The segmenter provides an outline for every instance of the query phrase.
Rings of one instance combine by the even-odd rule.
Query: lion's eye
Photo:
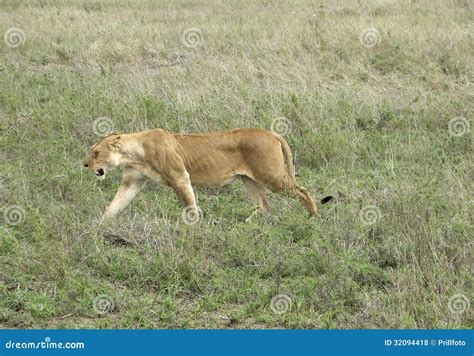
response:
[[[96,151],[92,153],[92,158],[94,159],[98,157],[98,152]]]

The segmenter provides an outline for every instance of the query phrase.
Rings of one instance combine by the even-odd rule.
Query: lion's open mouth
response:
[[[104,175],[104,170],[102,169],[97,169],[95,173],[96,176],[99,177]]]

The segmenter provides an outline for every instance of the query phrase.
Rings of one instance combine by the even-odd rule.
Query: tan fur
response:
[[[312,216],[317,214],[315,203],[306,189],[297,185],[295,178],[291,150],[284,138],[269,131],[258,129],[237,129],[228,131],[199,134],[173,134],[161,129],[157,129],[142,132],[118,135],[114,134],[104,138],[93,146],[89,156],[83,164],[97,175],[103,170],[102,180],[110,168],[120,165],[123,169],[122,183],[106,212],[107,216],[114,217],[130,202],[143,187],[147,179],[172,187],[183,206],[197,214],[198,210],[192,186],[219,187],[230,183],[240,176],[252,202],[261,210],[267,210],[269,206],[266,197],[266,189],[283,193],[289,196],[300,198]]]

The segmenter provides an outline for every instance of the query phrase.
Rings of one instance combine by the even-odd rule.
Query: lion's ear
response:
[[[109,147],[113,150],[120,150],[122,146],[121,140],[121,136],[117,135],[119,136],[114,137],[109,144]]]

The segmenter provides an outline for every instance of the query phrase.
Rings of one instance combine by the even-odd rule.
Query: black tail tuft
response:
[[[321,204],[325,204],[331,201],[334,197],[332,196],[327,196],[322,199],[321,200]]]

